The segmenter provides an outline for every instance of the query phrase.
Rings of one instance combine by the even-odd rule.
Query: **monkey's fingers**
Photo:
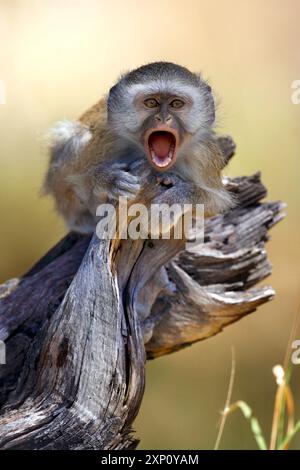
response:
[[[111,186],[110,191],[113,197],[117,198],[120,196],[132,198],[139,192],[141,187],[139,183],[139,178],[129,173],[122,171],[115,176],[113,184]]]
[[[137,169],[140,166],[144,164],[143,160],[139,159],[137,159],[130,163],[130,169],[133,170]]]
[[[151,169],[147,163],[143,159],[139,159],[137,160],[136,160],[131,163],[130,162],[129,169],[131,171],[136,171],[142,169],[144,170],[142,171],[146,171],[149,173]]]
[[[129,170],[129,166],[128,162],[115,162],[109,165],[109,169],[113,171],[124,171]]]
[[[140,191],[140,186],[137,182],[136,184],[127,182],[125,181],[120,181],[118,185],[118,189],[130,192],[135,194]]]
[[[138,184],[139,182],[139,177],[136,176],[129,173],[125,171],[119,171],[121,172],[117,172],[115,176],[116,184],[121,184],[125,183],[132,184]]]

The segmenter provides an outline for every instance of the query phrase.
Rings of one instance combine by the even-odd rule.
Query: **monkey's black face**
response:
[[[186,140],[188,133],[183,124],[184,113],[186,113],[191,105],[189,100],[180,96],[156,94],[156,95],[139,96],[136,101],[135,104],[142,119],[143,127],[140,137],[150,164],[158,171],[164,171],[170,169],[176,161],[178,150],[184,140]]]
[[[215,119],[215,113],[214,102],[210,87],[197,75],[193,74],[184,68],[173,64],[166,64],[162,65],[158,63],[143,67],[127,74],[110,90],[108,101],[108,121],[112,129],[124,140],[132,142],[144,151],[150,163],[156,170],[161,171],[169,170],[175,163],[177,158],[182,159],[191,145],[210,131]]]

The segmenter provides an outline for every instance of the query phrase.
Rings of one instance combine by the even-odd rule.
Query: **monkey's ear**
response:
[[[207,122],[210,126],[214,124],[215,123],[216,115],[215,110],[216,106],[214,97],[213,92],[211,87],[208,83],[203,81],[202,90],[203,88],[204,94],[205,103],[207,118]]]
[[[118,92],[118,83],[112,87],[110,88],[107,100],[107,107],[108,113],[114,109]],[[108,116],[109,118],[109,113]]]
[[[114,100],[119,92],[120,88],[121,85],[123,81],[129,73],[129,71],[125,71],[121,73],[116,83],[110,88],[108,96],[108,106],[112,106]]]
[[[204,102],[205,114],[206,114],[205,118],[207,125],[211,126],[215,123],[216,115],[215,111],[216,105],[216,103],[212,89],[212,88],[208,82],[203,78],[201,73],[196,73],[195,75],[197,76],[199,84],[200,92],[203,98]]]

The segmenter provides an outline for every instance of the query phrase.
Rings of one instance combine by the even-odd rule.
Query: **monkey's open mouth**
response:
[[[178,135],[176,131],[172,129],[168,128],[168,130],[161,129],[157,129],[149,131],[146,135],[145,142],[146,151],[148,158],[150,162],[156,169],[161,170],[165,170],[170,168],[175,162],[176,158],[176,154],[178,139]]]

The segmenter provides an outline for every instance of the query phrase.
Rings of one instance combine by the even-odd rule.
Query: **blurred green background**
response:
[[[291,82],[300,78],[300,35],[299,30],[300,2],[296,0],[157,0],[63,0],[0,0],[0,79],[6,83],[6,105],[0,105],[0,212],[1,220],[0,243],[0,281],[20,275],[65,233],[64,225],[54,212],[51,200],[40,198],[38,194],[47,161],[41,137],[56,119],[75,118],[107,91],[120,72],[154,60],[175,61],[197,71],[202,71],[220,96],[219,129],[234,136],[238,146],[237,154],[226,171],[231,176],[262,171],[263,180],[269,189],[269,199],[280,199],[288,202],[287,219],[272,230],[272,239],[267,248],[275,271],[267,281],[277,290],[276,299],[215,337],[178,353],[148,363],[146,392],[140,413],[135,424],[142,448],[198,449],[212,448],[216,438],[219,413],[225,401],[230,371],[230,347],[236,347],[237,367],[233,398],[247,400],[260,419],[265,432],[269,434],[275,388],[271,369],[274,364],[282,362],[293,318],[299,303],[300,222],[299,218],[300,136],[299,130],[300,106],[291,103]],[[243,418],[238,413],[228,418],[220,448],[237,449],[255,448],[255,443]],[[300,418],[300,366],[295,366],[292,383],[296,400],[296,413]],[[300,448],[300,437],[293,440],[293,448]]]

